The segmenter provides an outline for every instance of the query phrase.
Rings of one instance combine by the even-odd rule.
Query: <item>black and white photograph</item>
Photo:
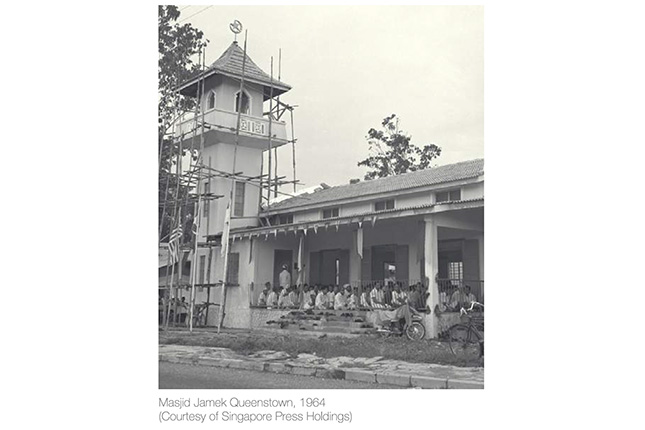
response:
[[[163,5],[158,8],[159,38],[158,314],[159,336],[159,388],[208,389],[484,389],[484,99],[483,6],[259,6],[255,7]]]
[[[3,132],[2,185],[3,273],[2,428],[130,429],[341,428],[378,429],[396,427],[511,429],[638,429],[643,377],[639,344],[641,244],[645,242],[640,197],[645,108],[642,14],[637,3],[527,2],[488,0],[474,6],[455,2],[392,5],[345,2],[341,5],[277,2],[187,4],[14,2],[3,6]]]

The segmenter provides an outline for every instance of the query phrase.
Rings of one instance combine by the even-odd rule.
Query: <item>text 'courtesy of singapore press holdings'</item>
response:
[[[329,400],[321,397],[301,398],[262,398],[258,397],[250,398],[233,396],[214,398],[192,398],[182,397],[178,398],[164,397],[159,397],[159,411],[158,418],[160,423],[185,422],[203,423],[214,422],[253,423],[280,422],[323,422],[343,424],[352,422],[352,412],[348,409],[347,405],[338,407],[331,405]]]

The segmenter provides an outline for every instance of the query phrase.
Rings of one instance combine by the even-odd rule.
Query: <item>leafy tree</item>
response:
[[[177,191],[177,179],[173,171],[173,162],[177,161],[178,144],[172,140],[172,126],[182,115],[195,109],[195,99],[179,95],[175,90],[180,83],[185,81],[200,71],[198,61],[200,51],[205,48],[208,42],[204,37],[203,32],[195,28],[190,23],[180,24],[178,20],[180,13],[177,6],[169,5],[159,5],[158,10],[159,54],[158,71],[159,75],[158,138],[159,164],[159,202],[172,201]],[[167,208],[163,217],[163,210],[160,204],[159,213],[159,218],[161,237],[167,236],[172,222],[172,215]],[[186,196],[189,190],[180,184],[178,192],[180,199]],[[185,207],[184,216],[192,212],[192,207]],[[189,148],[183,148],[183,157]]]
[[[441,154],[441,148],[434,144],[430,144],[419,147],[411,143],[411,136],[399,128],[399,118],[392,114],[382,120],[382,130],[370,129],[366,137],[369,147],[369,156],[358,163],[358,166],[365,166],[371,169],[365,176],[365,180],[384,177],[430,168],[430,162]]]

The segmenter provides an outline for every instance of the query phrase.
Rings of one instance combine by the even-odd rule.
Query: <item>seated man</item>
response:
[[[341,291],[338,287],[337,285],[336,289],[336,293],[334,299],[334,309],[337,310],[345,310],[347,307],[347,299],[344,292],[349,291],[350,287],[347,283],[344,287],[344,291]]]
[[[281,286],[281,289],[278,300],[278,308],[288,308],[292,305],[291,304],[288,291],[289,291],[289,287],[285,288]]]
[[[464,295],[464,301],[465,299],[464,307],[470,307],[471,303],[473,302],[477,302],[477,298],[476,297],[471,291],[471,287],[468,285],[465,286]]]
[[[328,291],[329,291],[327,295],[327,308],[330,309],[334,309],[334,304],[336,292],[338,291],[338,286],[336,285],[335,287],[331,285],[330,284]]]
[[[460,286],[452,293],[448,306],[449,310],[456,311],[458,311],[463,304],[464,302],[464,295]]]
[[[291,288],[288,296],[290,304],[290,307],[294,308],[298,308],[299,302],[299,295],[297,286],[293,285]]]
[[[313,308],[314,307],[314,303],[315,297],[312,297],[312,295],[308,285],[306,283],[303,288],[303,291],[302,300],[300,304],[300,308],[305,311]]]
[[[375,309],[385,309],[386,307],[385,303],[385,299],[381,284],[377,283],[370,293],[370,297],[371,307]]]
[[[370,295],[371,291],[371,287],[367,285],[363,290],[360,296],[360,308],[367,309],[371,309]]]
[[[327,308],[327,287],[323,286],[318,293],[315,300],[315,309],[320,310],[328,309]]]
[[[404,291],[401,290],[401,285],[397,284],[394,291],[392,293],[392,303],[391,303],[394,308],[398,308],[400,306],[404,305],[407,301],[407,296]]]
[[[348,284],[347,286],[347,293],[349,297],[348,296],[347,303],[347,309],[350,310],[356,310],[358,306],[358,301],[359,301],[357,293],[359,288],[355,287],[354,288],[351,292],[351,288]]]
[[[266,307],[267,305],[267,300],[271,290],[271,286],[270,282],[266,282],[264,288],[264,290],[259,294],[257,305],[259,306]]]
[[[415,284],[410,287],[410,293],[408,299],[410,306],[414,309],[421,309],[425,308],[425,304],[423,302],[421,298],[420,283]]]
[[[267,300],[267,307],[270,308],[274,308],[278,306],[278,291],[277,287],[274,287],[269,294]]]

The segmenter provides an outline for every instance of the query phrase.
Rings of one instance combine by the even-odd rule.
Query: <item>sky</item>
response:
[[[421,146],[433,142],[442,148],[442,155],[434,161],[437,166],[484,156],[483,73],[484,28],[483,24],[484,8],[480,6],[211,6],[180,6],[182,23],[188,22],[203,31],[210,42],[205,56],[208,66],[218,58],[235,38],[228,25],[238,19],[248,32],[247,53],[260,68],[269,73],[271,55],[277,72],[278,51],[282,49],[282,81],[294,87],[280,99],[297,107],[294,113],[296,144],[297,177],[305,188],[324,182],[330,185],[346,184],[352,178],[363,178],[368,168],[356,166],[358,162],[368,156],[367,130],[380,127],[383,118],[395,112],[400,119],[400,127],[412,136],[412,143]],[[291,144],[278,149],[279,175],[293,178]],[[238,39],[243,44],[243,32]]]

